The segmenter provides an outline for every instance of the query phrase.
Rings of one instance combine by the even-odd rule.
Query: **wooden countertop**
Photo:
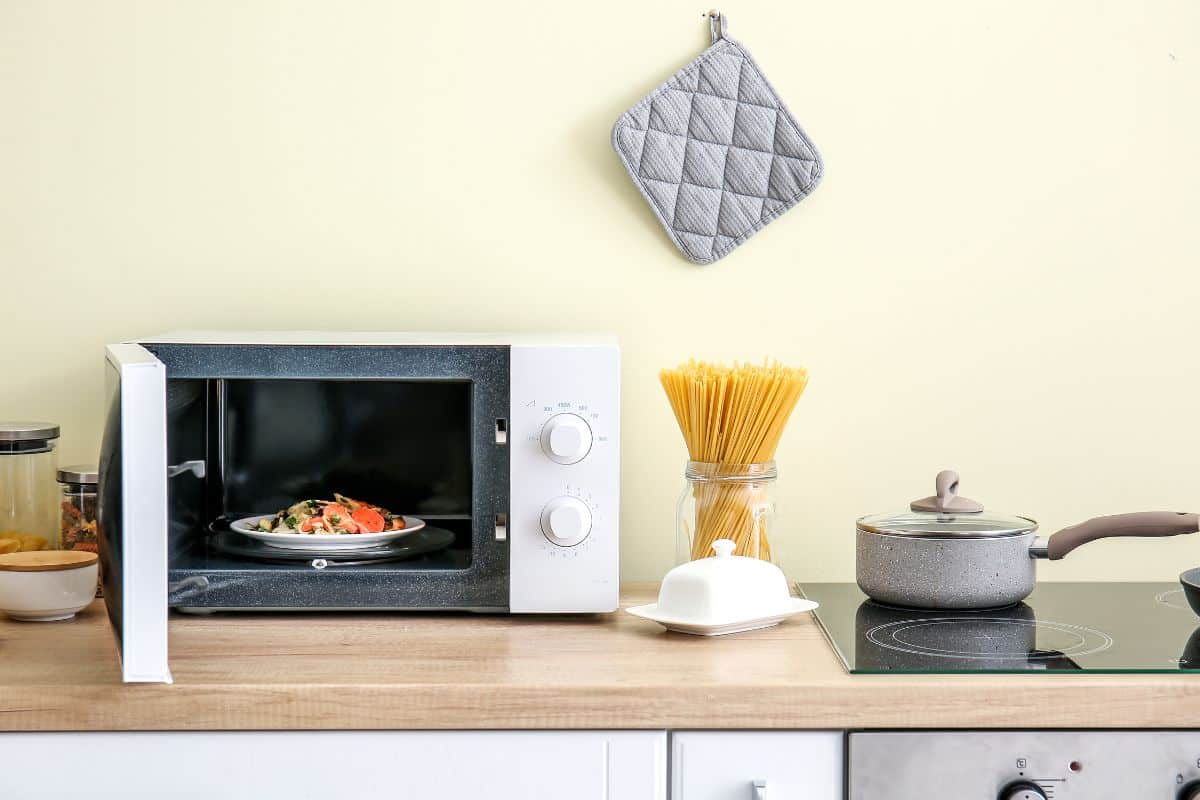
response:
[[[171,616],[170,643],[174,685],[125,685],[120,682],[115,646],[99,601],[69,623],[0,623],[0,730],[207,729],[654,728],[1193,727],[1200,725],[1200,677],[1184,675],[849,676],[808,614],[768,630],[712,639],[673,634],[623,613],[572,618],[419,614]],[[623,606],[651,600],[654,586],[631,585],[623,593]]]

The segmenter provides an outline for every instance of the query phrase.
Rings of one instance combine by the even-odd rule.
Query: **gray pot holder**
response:
[[[709,14],[712,43],[708,49],[622,115],[613,127],[612,144],[626,169],[680,251],[698,265],[718,261],[810,193],[819,182],[823,169],[821,157],[743,46],[725,35],[726,17],[715,12]]]

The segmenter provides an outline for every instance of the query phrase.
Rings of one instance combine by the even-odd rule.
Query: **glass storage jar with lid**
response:
[[[61,524],[60,529],[60,547],[65,550],[75,550],[98,552],[96,515],[98,468],[93,465],[74,465],[58,468],[57,475],[60,492]]]
[[[59,546],[62,550],[98,553],[97,520],[98,468],[93,465],[72,465],[59,468],[57,474],[59,488],[60,524],[60,537]],[[97,596],[102,596],[101,585],[98,581]]]
[[[38,422],[0,422],[0,553],[57,548],[59,521],[56,476],[56,459],[55,446],[61,430],[57,424]]]

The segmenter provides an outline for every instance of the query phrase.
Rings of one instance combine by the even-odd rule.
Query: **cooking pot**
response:
[[[1187,602],[1194,612],[1200,615],[1200,568],[1194,568],[1186,571],[1180,575],[1180,582],[1183,588]]]
[[[912,502],[908,511],[861,517],[856,524],[856,580],[863,592],[876,601],[895,606],[935,609],[971,609],[1001,607],[1020,602],[1032,592],[1036,578],[1035,559],[1059,560],[1079,546],[1098,539],[1121,536],[1170,536],[1200,531],[1200,514],[1180,512],[1144,512],[1098,517],[1064,529],[1047,538],[1036,537],[1037,523],[1031,518],[986,511],[981,503],[958,496],[959,475],[948,469],[936,475],[936,495]]]
[[[1200,627],[1197,627],[1190,635],[1186,643],[1182,654],[1179,659],[1179,666],[1181,670],[1195,670],[1200,669]]]

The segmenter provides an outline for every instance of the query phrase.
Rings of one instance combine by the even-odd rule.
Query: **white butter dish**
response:
[[[817,608],[818,604],[809,600],[791,597],[782,571],[771,563],[759,559],[731,555],[736,543],[723,538],[713,544],[716,556],[689,562],[676,567],[665,576],[660,589],[657,603],[627,608],[629,614],[659,623],[670,630],[697,635],[714,636],[770,627],[790,616]]]

